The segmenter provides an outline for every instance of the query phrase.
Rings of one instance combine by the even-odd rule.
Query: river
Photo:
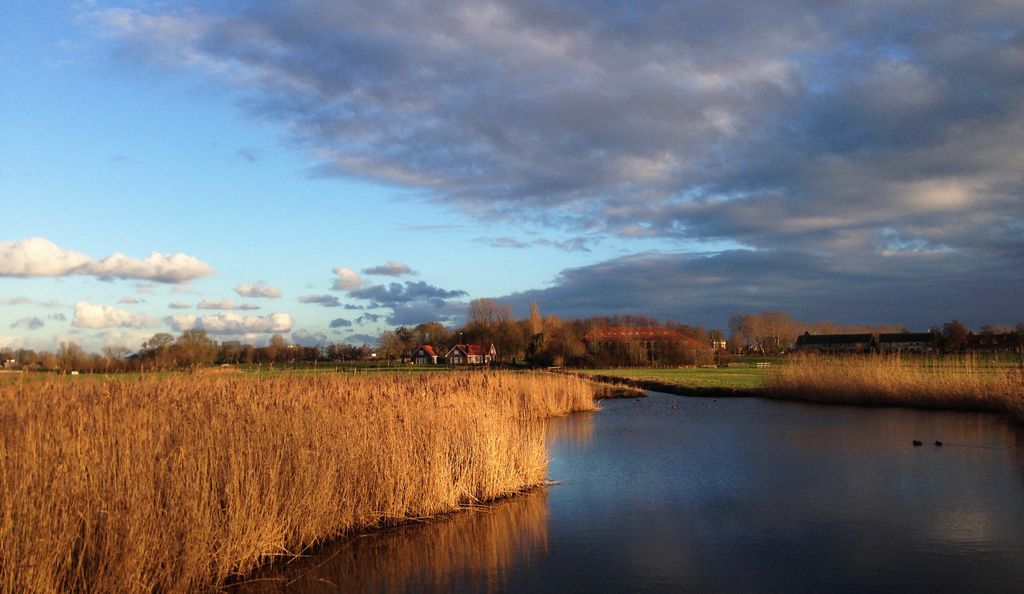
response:
[[[557,485],[476,510],[345,540],[325,548],[316,556],[277,568],[241,589],[335,592],[1024,592],[1024,431],[991,414],[805,404],[752,398],[708,399],[649,393],[648,398],[604,401],[600,413],[574,415],[549,421],[550,475]]]

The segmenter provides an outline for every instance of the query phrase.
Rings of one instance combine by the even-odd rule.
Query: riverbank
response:
[[[296,554],[311,546],[356,531],[427,517],[517,493],[546,479],[548,461],[541,418],[594,409],[592,384],[581,379],[537,373],[453,373],[405,375],[321,374],[260,377],[178,374],[169,377],[82,382],[70,377],[0,384],[0,591],[191,591],[212,587],[248,573],[271,558]]]
[[[973,356],[920,357],[870,356],[831,357],[810,355],[791,357],[767,367],[704,369],[633,369],[580,371],[578,375],[600,382],[621,383],[648,390],[686,396],[721,398],[736,397],[761,397],[826,403],[982,411],[1002,413],[1019,422],[1024,422],[1024,366],[1001,359],[989,361]]]
[[[768,377],[762,396],[830,403],[980,411],[1001,413],[1018,422],[1024,422],[1024,368],[1019,364],[993,364],[976,357],[903,358],[894,356],[838,357],[805,356],[792,358],[785,366],[780,366]]]

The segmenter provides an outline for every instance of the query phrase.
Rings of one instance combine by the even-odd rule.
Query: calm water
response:
[[[753,399],[709,400],[651,393],[646,399],[605,401],[601,413],[576,415],[551,422],[548,436],[553,457],[549,476],[560,484],[483,510],[338,543],[315,558],[293,564],[281,574],[257,585],[269,589],[287,588],[296,591],[617,592],[866,592],[1024,592],[1024,433],[993,415],[812,405]],[[913,448],[913,438],[927,445]]]

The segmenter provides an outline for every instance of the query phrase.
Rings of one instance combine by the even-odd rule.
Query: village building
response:
[[[903,333],[885,333],[879,334],[877,343],[878,349],[881,353],[934,353],[937,349],[936,335],[929,333],[913,333],[905,332]]]
[[[452,347],[448,352],[446,356],[448,363],[453,365],[468,364],[472,365],[487,364],[494,362],[497,358],[497,354],[493,342],[486,347],[481,344],[458,344]]]
[[[695,351],[704,348],[699,342],[670,328],[653,326],[641,326],[637,327],[618,326],[595,329],[585,335],[582,340],[591,354],[625,355],[630,359],[642,359],[627,361],[631,364],[653,364],[662,363],[675,364],[681,362],[681,355],[687,351]]]
[[[873,335],[869,333],[863,334],[842,334],[812,335],[807,332],[797,338],[795,350],[805,352],[832,353],[862,353],[874,351],[875,343]]]
[[[967,338],[967,348],[972,351],[979,352],[1014,352],[1021,351],[1024,347],[1024,343],[1020,334],[1011,332],[999,334],[992,333],[974,334],[969,334]]]
[[[411,359],[414,364],[422,365],[427,364],[435,365],[444,362],[443,357],[438,355],[438,352],[433,345],[420,345],[413,353]]]

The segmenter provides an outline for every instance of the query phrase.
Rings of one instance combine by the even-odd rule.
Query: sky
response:
[[[461,325],[472,298],[501,298],[523,317],[533,300],[544,314],[567,316],[638,314],[723,329],[733,313],[781,310],[802,321],[904,325],[918,331],[955,318],[973,327],[1024,322],[1024,6],[1018,0],[873,2],[486,2],[333,1],[223,2],[56,2],[11,0],[0,4],[0,347],[51,349],[71,339],[93,351],[111,345],[135,349],[154,333],[203,328],[215,339],[265,343],[274,332],[300,343],[371,342],[384,329],[434,320]]]

